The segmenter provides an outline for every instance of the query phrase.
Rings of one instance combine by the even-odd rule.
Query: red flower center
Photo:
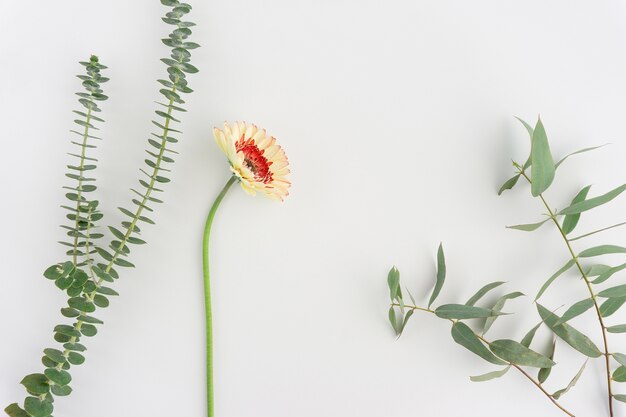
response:
[[[236,144],[236,152],[242,152],[244,156],[244,162],[247,168],[251,170],[255,177],[255,180],[266,184],[272,181],[272,173],[270,169],[272,162],[268,162],[267,158],[264,155],[264,150],[260,150],[252,139],[244,140],[243,135]]]

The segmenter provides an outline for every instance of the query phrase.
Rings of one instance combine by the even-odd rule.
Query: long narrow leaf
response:
[[[564,323],[582,314],[594,306],[594,301],[591,297],[577,302],[570,307],[563,315],[560,320],[557,324]]]
[[[571,233],[575,228],[580,218],[580,213],[566,215],[563,221],[562,227],[563,233],[567,234]],[[585,200],[587,196],[591,186],[589,185],[579,191],[570,204],[571,205],[576,204]]]
[[[438,249],[437,258],[437,273],[435,286],[427,307],[430,307],[435,300],[439,294],[444,284],[446,275],[446,270],[445,257],[443,247],[441,242]]]
[[[472,306],[486,294],[490,291],[505,283],[504,281],[497,281],[488,284],[484,286],[473,295],[465,304],[465,305]]]
[[[621,324],[623,325],[616,325],[607,327],[606,330],[611,333],[626,333],[626,324]]]
[[[544,367],[546,368],[541,368],[538,373],[538,381],[542,384],[546,381],[551,373],[552,369],[552,367]],[[554,338],[550,350],[547,355],[552,361],[554,358],[556,346],[556,338]]]
[[[513,340],[505,339],[501,339],[490,343],[489,347],[492,352],[504,360],[518,365],[542,368],[548,368],[554,366],[555,362],[543,355],[528,348]]]
[[[586,336],[566,323],[558,324],[561,318],[538,303],[537,304],[537,308],[540,315],[546,325],[560,338],[576,350],[589,357],[595,358],[599,357],[603,354],[594,343]]]
[[[564,389],[559,390],[555,392],[552,396],[555,400],[557,400],[563,395],[569,391],[570,389],[574,387],[582,375],[587,363],[587,359],[574,377]]]
[[[516,116],[514,117],[524,126],[527,131],[529,135],[530,141],[532,147],[532,140],[534,131],[533,127],[528,124],[527,122]],[[526,161],[521,169],[525,170],[531,166],[532,162],[532,155],[529,155]]]
[[[503,376],[507,373],[511,366],[507,366],[501,370],[491,372],[480,375],[474,376],[470,376],[470,380],[474,382],[483,382],[502,377]]]
[[[536,230],[542,226],[545,223],[551,219],[549,218],[548,218],[544,220],[536,223],[526,224],[522,224],[510,226],[506,226],[506,228],[518,230],[523,231],[528,231],[528,232]]]
[[[558,161],[555,165],[555,169],[559,167],[562,163],[570,157],[579,154],[591,151],[597,149],[601,148],[607,145],[608,144],[602,144],[604,145],[600,145],[592,147],[585,148],[571,153],[565,156]]]
[[[530,330],[527,333],[523,338],[520,343],[526,347],[530,347],[531,343],[534,338],[537,331],[543,322],[540,322]]]
[[[622,222],[617,224],[603,228],[594,231],[568,239],[571,241],[569,242],[581,239],[595,234],[608,230],[625,225],[626,225],[626,222]]]
[[[609,254],[626,253],[626,248],[621,246],[613,245],[601,245],[584,250],[578,254],[579,257],[591,257]]]
[[[622,284],[622,285],[615,286],[604,290],[599,292],[597,295],[598,297],[607,298],[621,298],[626,297],[626,284]]]
[[[544,126],[539,118],[535,127],[532,138],[531,153],[532,168],[531,177],[531,192],[534,197],[538,196],[549,188],[554,179],[555,173],[555,167]]]
[[[570,259],[565,265],[551,276],[542,286],[537,294],[535,298],[535,301],[539,299],[551,284],[561,275],[572,267],[575,263],[574,259]]]
[[[596,279],[592,281],[592,283],[597,284],[603,283],[604,282],[617,272],[622,271],[620,270],[626,269],[626,263],[610,268],[599,275]]]
[[[520,177],[520,174],[516,174],[505,182],[500,188],[497,195],[501,195],[504,191],[512,189],[517,183]]]
[[[501,365],[507,365],[507,363],[497,357],[491,352],[468,326],[461,322],[455,322],[452,327],[451,334],[454,341],[492,364]]]
[[[600,196],[596,197],[576,203],[560,211],[559,214],[565,215],[572,214],[581,213],[589,210],[609,202],[626,190],[626,184],[624,184]]]
[[[499,298],[494,305],[492,309],[493,315],[487,318],[484,325],[482,334],[485,334],[490,328],[498,317],[498,314],[500,314],[507,300],[517,298],[525,295],[520,292],[514,292],[505,295]]]
[[[458,320],[478,318],[486,318],[498,314],[489,309],[479,307],[463,305],[464,304],[444,304],[435,309],[435,315],[441,318],[448,319],[454,319]]]
[[[605,318],[610,316],[620,309],[626,301],[626,297],[621,297],[619,298],[610,298],[603,302],[600,307],[600,311],[601,315]]]

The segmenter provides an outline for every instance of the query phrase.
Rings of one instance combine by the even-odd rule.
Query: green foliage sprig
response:
[[[54,338],[61,346],[45,349],[42,362],[46,369],[41,373],[29,374],[21,381],[29,395],[21,406],[15,402],[4,410],[11,417],[46,417],[52,415],[54,398],[72,393],[70,369],[85,362],[83,337],[94,337],[102,321],[92,314],[98,309],[109,307],[109,297],[119,295],[115,290],[105,285],[119,278],[117,267],[134,267],[128,259],[131,245],[145,244],[140,235],[139,223],[155,224],[145,213],[154,211],[153,205],[163,201],[154,196],[163,191],[156,186],[170,182],[167,166],[174,162],[172,145],[179,141],[173,134],[182,133],[171,126],[180,121],[173,116],[177,112],[184,112],[182,94],[192,93],[187,82],[187,74],[199,72],[190,62],[191,52],[198,44],[188,41],[194,23],[182,20],[191,10],[191,5],[174,0],[161,0],[162,4],[171,8],[162,20],[175,27],[168,37],[161,41],[171,49],[171,57],[162,59],[167,67],[168,79],[157,80],[164,88],[159,91],[165,100],[155,112],[158,118],[152,122],[158,129],[148,141],[147,158],[141,171],[143,175],[132,199],[133,209],[118,208],[127,218],[119,228],[108,226],[112,239],[107,248],[95,245],[93,241],[105,235],[93,231],[103,214],[98,211],[98,201],[88,198],[89,193],[96,191],[95,179],[86,175],[96,168],[96,159],[88,155],[88,151],[96,147],[89,141],[100,139],[91,133],[97,129],[95,123],[104,121],[93,113],[100,112],[97,102],[107,99],[99,85],[108,80],[99,73],[105,68],[94,55],[89,62],[80,63],[86,67],[86,75],[79,75],[86,91],[78,93],[80,103],[87,111],[74,111],[80,118],[74,121],[83,131],[71,131],[81,137],[81,142],[71,141],[80,148],[78,153],[69,154],[78,159],[77,165],[68,165],[67,177],[74,181],[66,196],[71,205],[63,206],[68,212],[69,225],[64,226],[70,241],[61,243],[71,248],[67,253],[71,259],[54,265],[44,271],[45,277],[54,281],[57,287],[68,294],[67,306],[61,309],[62,316],[73,319],[73,324],[62,323],[54,327]]]
[[[531,142],[531,153],[523,164],[513,161],[516,173],[501,186],[498,195],[515,187],[521,178],[530,185],[531,195],[539,200],[547,213],[546,218],[538,222],[508,226],[512,229],[530,232],[550,222],[562,238],[568,256],[563,267],[551,275],[539,289],[534,299],[540,320],[519,342],[510,339],[489,341],[483,336],[501,314],[506,301],[523,295],[517,292],[502,295],[492,306],[476,307],[476,303],[487,293],[504,284],[500,282],[488,283],[464,304],[449,304],[430,309],[443,286],[445,278],[445,262],[441,245],[438,254],[438,273],[434,289],[427,307],[419,307],[409,292],[413,305],[405,305],[400,287],[399,271],[393,267],[388,276],[391,302],[389,313],[390,323],[399,337],[415,310],[430,313],[452,322],[452,338],[458,343],[490,363],[505,367],[479,376],[471,377],[472,381],[480,382],[504,376],[511,367],[519,370],[561,410],[570,416],[574,415],[557,401],[573,387],[583,375],[588,359],[602,359],[606,370],[607,402],[610,417],[614,417],[613,400],[626,402],[626,395],[614,393],[613,382],[626,382],[626,355],[609,350],[609,333],[626,333],[626,324],[608,325],[605,320],[626,303],[626,283],[606,288],[604,283],[626,267],[626,263],[611,266],[595,261],[599,256],[626,253],[626,247],[610,244],[599,245],[576,251],[571,242],[626,224],[619,223],[570,238],[583,213],[610,202],[626,190],[626,183],[600,195],[589,198],[590,186],[584,187],[573,196],[570,204],[561,210],[556,210],[547,201],[545,193],[552,184],[560,165],[571,156],[599,148],[599,146],[582,149],[567,155],[555,163],[545,129],[540,118],[534,127],[520,119],[529,134]],[[561,316],[537,302],[558,278],[572,269],[579,276],[589,295],[584,299],[571,303]],[[566,387],[549,393],[544,384],[554,368],[557,339],[584,356],[584,362]],[[592,339],[569,324],[571,319],[593,311],[600,330],[601,349]],[[542,353],[530,349],[537,330],[543,326],[549,330],[553,339],[550,349]],[[477,332],[462,321],[471,319],[485,320]],[[524,367],[538,368],[536,379]]]
[[[483,382],[504,376],[512,368],[518,371],[545,395],[556,406],[570,416],[575,416],[558,402],[558,398],[548,392],[542,385],[556,363],[553,360],[553,353],[542,354],[529,348],[539,325],[530,330],[520,342],[510,339],[488,340],[485,335],[498,318],[508,314],[503,312],[504,304],[509,300],[524,296],[522,292],[512,292],[501,295],[492,305],[476,306],[486,295],[505,283],[501,281],[492,282],[482,287],[464,303],[444,304],[431,309],[443,287],[446,277],[446,264],[443,246],[440,245],[437,254],[437,271],[435,283],[427,307],[418,306],[413,295],[405,288],[412,304],[405,303],[400,280],[400,274],[396,266],[390,269],[387,279],[391,304],[389,310],[389,320],[398,338],[402,334],[408,321],[416,311],[431,314],[450,323],[452,339],[458,344],[491,364],[501,366],[501,368],[484,374],[470,377],[473,382]],[[539,374],[536,379],[525,367],[535,368]],[[472,328],[465,322],[469,319],[480,323]],[[563,390],[563,393],[576,383],[577,378]]]
[[[618,333],[626,330],[626,326],[621,325],[609,326],[605,325],[605,319],[617,311],[626,301],[626,284],[603,289],[599,287],[616,273],[626,268],[626,264],[615,266],[609,266],[595,262],[599,255],[626,253],[626,247],[608,244],[591,247],[578,252],[574,248],[572,242],[622,225],[623,223],[612,225],[571,239],[570,234],[574,231],[582,214],[611,201],[626,190],[626,184],[621,185],[604,194],[589,198],[590,185],[583,187],[572,199],[570,204],[561,210],[556,210],[548,202],[544,194],[551,185],[558,167],[570,156],[594,150],[599,147],[586,148],[567,155],[555,163],[551,153],[546,131],[540,118],[533,129],[528,123],[521,120],[528,132],[531,140],[531,162],[523,165],[513,161],[517,173],[501,187],[500,193],[515,186],[516,178],[522,178],[531,185],[532,196],[538,197],[547,213],[547,218],[540,222],[510,226],[511,228],[523,231],[531,231],[539,229],[544,223],[552,223],[562,240],[567,251],[568,258],[563,267],[550,276],[546,282],[542,285],[535,298],[537,309],[543,321],[557,337],[588,358],[601,358],[605,364],[608,409],[610,417],[614,416],[613,399],[626,402],[626,395],[614,394],[613,389],[613,382],[626,382],[626,369],[622,354],[610,352],[608,333]],[[550,312],[537,301],[557,279],[571,269],[575,269],[588,293],[589,297],[571,304],[561,318]],[[593,311],[600,330],[602,349],[598,348],[591,339],[570,326],[567,322],[575,317]],[[612,373],[611,357],[618,368]],[[527,172],[530,167],[532,173]]]

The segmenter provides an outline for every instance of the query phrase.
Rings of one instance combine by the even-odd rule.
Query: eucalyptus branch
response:
[[[507,367],[482,375],[471,377],[472,381],[480,382],[502,377],[512,367],[516,369],[537,387],[555,406],[571,417],[575,416],[559,403],[558,399],[576,384],[582,370],[574,378],[567,387],[550,394],[543,385],[555,364],[553,360],[554,350],[546,355],[532,350],[530,346],[541,323],[533,328],[520,342],[509,339],[490,341],[484,335],[498,318],[505,314],[502,310],[507,301],[525,295],[519,292],[514,292],[502,295],[489,307],[480,307],[475,305],[487,294],[505,283],[498,281],[487,284],[481,288],[463,304],[444,304],[435,308],[431,307],[436,300],[443,287],[446,277],[446,266],[443,248],[440,244],[437,255],[437,275],[434,288],[427,307],[418,306],[412,294],[406,290],[413,304],[405,304],[401,288],[399,271],[394,267],[389,271],[388,280],[390,299],[389,320],[398,337],[402,334],[407,323],[415,311],[422,311],[450,321],[452,325],[451,336],[455,342],[490,363]],[[462,321],[469,319],[485,319],[480,333],[475,331]],[[538,379],[533,378],[523,367],[539,368]]]
[[[72,142],[81,147],[81,153],[72,155],[80,159],[78,165],[67,167],[80,173],[66,175],[77,182],[66,197],[75,203],[75,207],[64,207],[72,212],[67,217],[73,222],[72,226],[64,226],[74,241],[62,243],[71,247],[72,261],[54,265],[46,270],[44,274],[47,278],[55,280],[56,285],[68,293],[67,307],[60,309],[63,316],[75,319],[73,325],[61,324],[54,328],[54,339],[63,346],[63,350],[55,348],[45,349],[42,363],[46,368],[44,372],[28,375],[21,381],[30,396],[25,399],[23,407],[14,402],[4,410],[11,417],[47,417],[52,415],[54,396],[68,396],[72,391],[69,385],[72,379],[69,371],[72,365],[81,365],[85,360],[83,353],[87,349],[81,342],[82,337],[93,337],[97,332],[96,324],[104,324],[101,320],[91,315],[99,308],[109,307],[108,297],[118,295],[112,288],[103,286],[103,282],[112,282],[120,276],[114,267],[134,267],[126,258],[130,252],[129,246],[146,243],[137,236],[140,232],[138,222],[155,224],[144,212],[153,212],[152,203],[163,203],[152,195],[163,190],[156,188],[157,183],[166,183],[170,181],[166,173],[171,171],[164,166],[175,161],[168,155],[177,153],[169,146],[179,141],[170,134],[181,132],[172,128],[170,124],[180,121],[173,116],[174,112],[183,112],[181,94],[193,92],[187,85],[186,74],[199,71],[190,63],[191,50],[200,46],[187,40],[194,24],[180,19],[191,11],[191,6],[176,0],[161,0],[162,4],[171,8],[162,20],[175,28],[163,43],[171,48],[170,58],[161,59],[167,66],[169,80],[157,80],[167,88],[159,90],[168,103],[157,103],[166,109],[154,111],[160,119],[152,122],[160,131],[147,141],[152,148],[146,151],[150,157],[144,161],[149,170],[140,169],[147,178],[138,180],[142,191],[131,190],[141,198],[131,200],[136,207],[134,211],[123,208],[119,210],[129,218],[121,223],[123,232],[113,226],[108,227],[114,238],[109,245],[108,250],[94,245],[91,240],[99,238],[103,234],[93,233],[94,222],[103,216],[97,210],[98,202],[87,199],[84,194],[95,190],[96,186],[84,183],[95,180],[84,176],[83,172],[95,169],[95,165],[88,165],[85,161],[96,161],[86,155],[86,150],[96,147],[87,143],[87,139],[98,139],[91,135],[94,120],[103,121],[92,114],[99,110],[95,101],[106,99],[97,83],[107,81],[99,75],[99,70],[104,68],[94,56],[89,63],[83,63],[87,68],[87,76],[80,76],[88,93],[78,93],[81,104],[87,108],[87,113],[76,112],[85,118],[75,122],[83,127],[82,142]],[[103,258],[104,262],[95,264],[94,253]],[[85,272],[81,267],[86,267],[89,273]]]
[[[509,367],[513,367],[517,370],[542,392],[552,403],[566,414],[572,417],[576,416],[569,411],[556,400],[542,385],[539,381],[534,378],[520,366],[512,362],[505,361]],[[403,305],[396,303],[391,303],[391,307],[403,307],[412,310],[416,310],[436,315],[434,310],[413,305]],[[472,331],[475,337],[490,346],[491,342],[475,332]],[[448,319],[453,325],[457,324],[458,320]]]
[[[606,372],[608,399],[609,413],[611,417],[613,416],[613,395],[611,373],[610,356],[608,344],[606,327],[597,300],[597,296],[594,291],[590,280],[582,266],[578,257],[575,253],[569,240],[561,225],[557,219],[557,214],[548,203],[541,192],[539,196],[552,221],[566,245],[571,258],[580,273],[585,284],[593,304],[601,331],[604,348],[604,353]],[[528,176],[523,169],[518,172],[526,179],[529,184],[532,184],[532,180]]]
[[[589,297],[571,305],[562,317],[558,317],[537,303],[537,309],[543,321],[556,336],[584,355],[590,358],[604,357],[606,372],[607,396],[609,415],[614,416],[613,398],[626,403],[626,396],[614,393],[612,382],[626,382],[626,356],[619,353],[610,353],[607,332],[617,333],[626,331],[626,325],[606,326],[605,319],[619,309],[626,301],[626,285],[620,285],[597,292],[593,285],[602,284],[618,272],[626,268],[626,263],[612,267],[600,264],[585,266],[581,263],[583,259],[609,254],[626,253],[626,247],[611,245],[601,245],[589,248],[577,253],[573,249],[572,242],[625,224],[620,223],[572,238],[567,237],[577,226],[581,214],[611,201],[626,190],[626,183],[604,194],[588,199],[590,186],[586,186],[576,194],[568,207],[558,211],[551,208],[544,195],[545,191],[551,186],[558,168],[569,156],[589,151],[599,147],[586,148],[568,155],[555,163],[552,156],[546,132],[540,119],[534,128],[520,119],[527,130],[531,140],[531,154],[523,165],[513,162],[517,171],[515,176],[506,181],[500,189],[499,194],[514,187],[521,176],[530,184],[532,196],[540,199],[548,214],[548,218],[538,223],[516,225],[509,228],[530,232],[536,230],[549,221],[553,223],[566,245],[570,258],[565,265],[551,276],[542,286],[535,299],[536,302],[559,276],[575,266],[587,289]],[[595,311],[602,336],[603,352],[586,336],[568,324],[568,321],[586,312],[591,309]],[[613,357],[620,366],[612,373],[610,357]],[[598,298],[607,298],[600,306]],[[530,176],[527,171],[532,168]]]

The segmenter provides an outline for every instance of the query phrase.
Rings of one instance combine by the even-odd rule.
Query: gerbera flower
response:
[[[288,194],[288,189],[291,184],[286,178],[289,173],[288,160],[283,149],[277,144],[275,138],[267,135],[266,131],[254,125],[248,125],[244,122],[236,122],[231,125],[225,122],[223,130],[214,127],[214,136],[219,146],[228,159],[233,173],[239,180],[244,191],[251,195],[261,192],[272,198],[282,201]]]

